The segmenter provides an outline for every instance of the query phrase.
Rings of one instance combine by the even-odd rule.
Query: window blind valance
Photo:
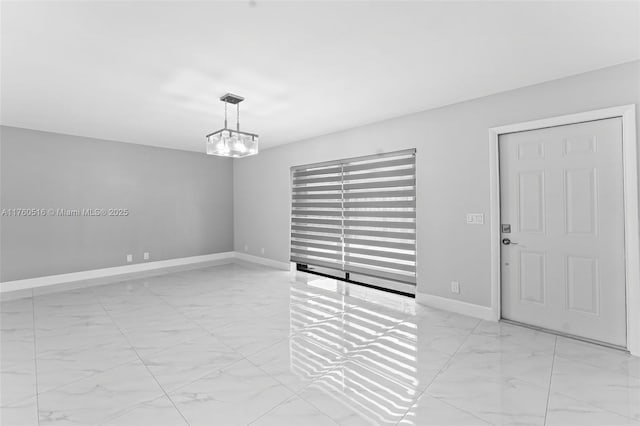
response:
[[[299,263],[324,267],[412,284],[416,284],[416,196],[415,149],[384,154],[292,167],[291,261]]]

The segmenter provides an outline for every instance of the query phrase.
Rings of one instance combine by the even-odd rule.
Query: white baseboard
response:
[[[75,282],[100,280],[105,283],[124,278],[131,275],[140,276],[147,272],[161,272],[184,266],[193,265],[204,264],[217,261],[225,261],[232,262],[234,258],[234,252],[223,252],[213,254],[172,259],[157,261],[107,268],[33,278],[2,282],[0,284],[0,293],[5,293]]]
[[[418,292],[416,295],[416,302],[423,305],[464,315],[491,321],[495,321],[499,320],[495,316],[491,308],[466,302]]]
[[[60,291],[87,286],[107,284],[128,279],[147,277],[188,268],[197,268],[220,264],[230,263],[238,260],[262,265],[281,270],[289,271],[291,267],[290,263],[234,252],[224,252],[212,254],[148,262],[122,266],[47,276],[3,282],[0,283],[0,292],[3,300],[26,297],[43,293]]]
[[[259,264],[281,270],[290,271],[291,269],[291,262],[283,262],[261,257],[250,255],[240,252],[235,252],[234,257],[237,259],[253,263]]]

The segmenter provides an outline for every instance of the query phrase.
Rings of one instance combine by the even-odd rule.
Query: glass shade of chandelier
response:
[[[224,128],[207,135],[206,150],[206,154],[228,157],[238,158],[258,154],[259,136],[256,134],[240,131],[239,116],[239,103],[243,101],[243,97],[227,93],[219,99],[225,103],[225,115]],[[228,128],[227,121],[227,104],[237,105],[237,122],[235,130]]]

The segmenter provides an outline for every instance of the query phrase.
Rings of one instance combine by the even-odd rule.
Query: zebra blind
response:
[[[391,153],[302,166],[292,168],[293,187],[292,197],[291,261],[412,284],[416,283],[416,218],[415,149]]]

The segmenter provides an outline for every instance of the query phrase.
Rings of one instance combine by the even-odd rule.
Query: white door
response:
[[[502,318],[620,346],[626,347],[626,317],[622,142],[622,118],[601,120],[500,135],[501,228]]]

